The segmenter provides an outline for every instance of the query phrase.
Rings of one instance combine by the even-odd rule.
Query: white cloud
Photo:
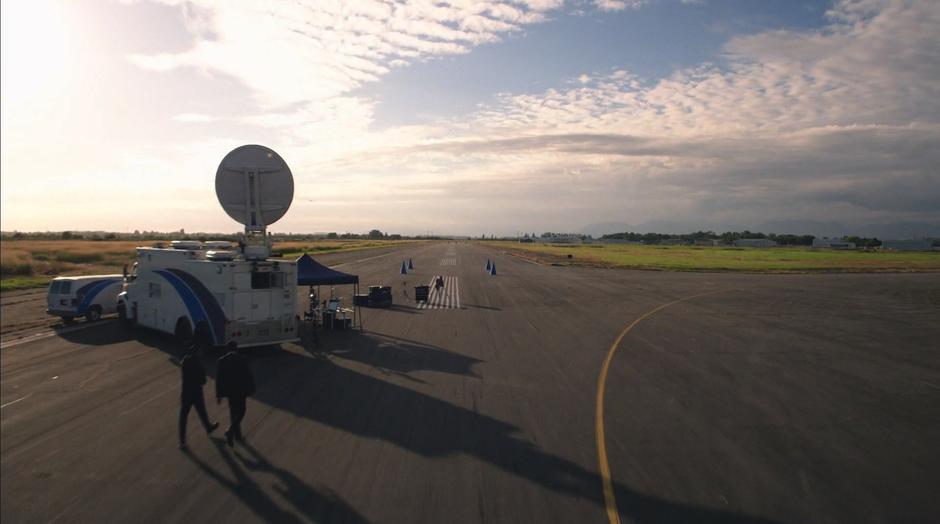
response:
[[[173,116],[174,121],[186,123],[209,123],[218,120],[216,117],[199,113],[181,113]]]
[[[648,3],[648,0],[594,0],[595,6],[602,11],[611,12],[622,11],[628,8],[633,9],[639,8]]]
[[[142,68],[157,71],[168,71],[181,67],[192,67],[237,78],[251,88],[264,106],[275,107],[301,102],[308,103],[342,95],[366,83],[375,81],[395,66],[415,60],[469,52],[475,46],[499,41],[502,35],[518,31],[525,25],[544,21],[546,12],[560,7],[562,2],[457,2],[446,4],[422,1],[386,3],[382,2],[305,1],[287,2],[246,0],[221,3],[198,0],[183,4],[187,28],[197,40],[192,48],[181,53],[133,54],[127,58]],[[164,0],[175,5],[177,0]]]

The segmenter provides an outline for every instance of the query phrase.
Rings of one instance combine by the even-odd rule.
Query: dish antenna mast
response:
[[[270,255],[271,245],[265,228],[283,217],[291,205],[294,191],[293,177],[285,161],[272,149],[258,145],[244,145],[233,150],[225,156],[218,167],[215,182],[217,196],[222,207],[231,218],[244,225],[244,237],[243,256],[247,259],[265,259]]]

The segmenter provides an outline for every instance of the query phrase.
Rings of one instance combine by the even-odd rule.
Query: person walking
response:
[[[179,448],[183,450],[187,449],[186,438],[186,430],[188,415],[192,407],[196,408],[197,413],[207,433],[210,434],[219,427],[218,422],[210,423],[204,400],[203,387],[206,382],[206,373],[200,359],[199,348],[195,345],[191,345],[187,349],[180,363],[182,379],[181,392],[181,404],[179,416]]]
[[[240,425],[246,413],[246,398],[255,393],[255,386],[254,379],[246,359],[239,351],[237,344],[233,341],[227,345],[228,352],[219,359],[217,368],[216,385],[216,393],[217,403],[221,404],[222,397],[228,399],[230,418],[230,425],[225,434],[228,445],[232,447],[235,440],[244,441]]]

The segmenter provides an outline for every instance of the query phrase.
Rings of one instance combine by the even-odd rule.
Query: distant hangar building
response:
[[[842,239],[830,238],[813,238],[812,248],[850,249],[855,249],[857,245],[853,242],[849,242]]]
[[[777,245],[775,241],[765,238],[759,238],[757,239],[739,239],[734,241],[733,244],[736,247],[742,247],[765,248],[773,247]]]

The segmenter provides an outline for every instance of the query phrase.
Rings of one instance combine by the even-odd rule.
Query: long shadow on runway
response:
[[[408,314],[419,314],[420,312],[414,305],[408,304],[394,304],[386,309],[392,311],[405,313]]]
[[[600,477],[596,472],[538,449],[533,444],[515,436],[520,428],[480,413],[342,366],[323,354],[308,355],[295,349],[256,348],[248,353],[258,386],[254,399],[279,410],[362,437],[382,440],[423,456],[440,457],[461,453],[472,456],[551,491],[577,497],[604,508]],[[614,487],[621,514],[639,522],[705,522],[766,523],[771,521],[724,511],[685,505],[635,491],[616,482]],[[435,369],[448,373],[471,371],[472,359],[426,346],[413,345],[410,356],[415,361],[396,361],[394,356],[375,356],[368,353],[386,351],[380,338],[367,339],[370,335],[362,335],[363,340],[351,344],[348,355],[358,355],[350,359],[365,363],[378,362],[397,370]],[[237,487],[253,510],[267,518],[282,516],[282,511],[269,500],[227,454],[223,454],[239,480]],[[267,464],[259,455],[254,455],[254,466],[271,471],[282,477],[288,491],[304,491],[303,482],[291,474]],[[174,356],[180,351],[170,338],[143,332],[137,338],[144,344]],[[190,457],[209,475],[232,489],[236,487],[195,458]],[[206,357],[206,373],[215,378],[215,359]],[[252,413],[249,408],[246,424],[252,427]],[[212,383],[207,386],[207,397],[212,395]],[[361,518],[354,514],[344,518]],[[323,496],[313,492],[314,499]]]
[[[345,360],[354,361],[369,365],[381,370],[407,376],[414,371],[428,370],[459,375],[477,376],[471,367],[483,361],[438,347],[413,340],[371,333],[365,335],[355,332],[329,333],[333,336],[324,337],[316,350],[317,356],[330,356]]]
[[[463,304],[463,307],[468,308],[475,309],[479,309],[495,311],[502,311],[502,308],[493,306],[489,306],[473,304]]]
[[[254,449],[248,446],[242,446],[254,456],[253,462],[249,463],[241,456],[236,454],[248,470],[260,470],[274,473],[283,484],[283,488],[275,486],[281,493],[298,511],[317,521],[364,523],[368,521],[345,502],[335,495],[328,496],[318,492],[287,471],[272,465]],[[261,520],[269,522],[298,523],[302,521],[293,514],[283,510],[264,492],[245,470],[235,460],[230,452],[226,450],[224,441],[212,439],[220,455],[235,477],[235,481],[229,480],[195,455],[187,451],[184,454],[206,474],[246,504]]]
[[[57,333],[58,336],[70,342],[93,346],[114,344],[131,340],[135,338],[136,333],[132,330],[122,325],[116,322],[104,322],[82,329],[74,331],[66,331],[62,333]]]
[[[271,362],[282,368],[293,370],[292,377],[281,376],[268,387],[259,388],[257,399],[270,405],[288,410],[294,414],[367,438],[381,439],[424,456],[438,457],[461,453],[474,456],[507,472],[524,478],[547,489],[591,501],[600,507],[604,506],[600,477],[595,473],[569,461],[541,451],[528,442],[513,436],[520,428],[493,418],[346,368],[329,361],[282,350]],[[761,523],[770,521],[714,510],[683,505],[640,493],[616,483],[615,488],[621,512],[640,522],[712,522]]]

